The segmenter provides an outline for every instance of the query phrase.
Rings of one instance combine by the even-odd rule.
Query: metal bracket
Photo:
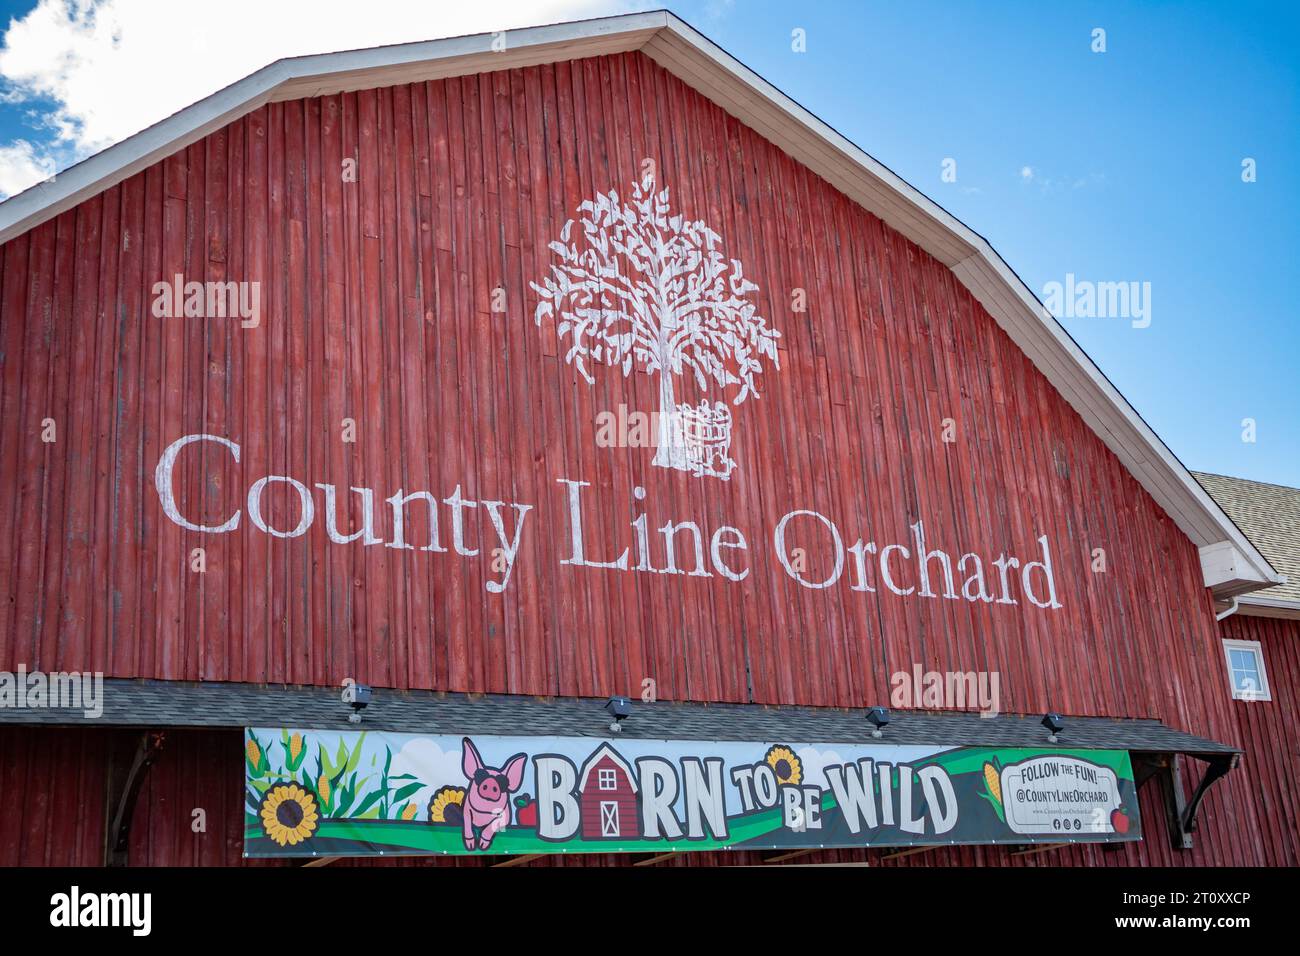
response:
[[[125,758],[125,740],[115,748],[111,757],[106,781],[107,789],[107,804],[110,822],[105,835],[105,866],[128,866],[130,831],[134,809],[141,785],[149,769],[160,754],[166,735],[159,731],[148,731],[141,735],[136,742],[133,756],[128,764]]]
[[[1204,797],[1211,786],[1239,764],[1240,754],[1234,754],[1205,759],[1207,766],[1205,772],[1181,818],[1181,825],[1183,832],[1189,835],[1197,829],[1196,816]]]
[[[1206,794],[1211,786],[1239,764],[1239,754],[1210,756],[1191,755],[1208,765],[1189,802],[1186,798],[1183,783],[1183,757],[1179,754],[1145,755],[1141,763],[1134,766],[1136,784],[1139,788],[1149,779],[1158,778],[1162,793],[1171,845],[1176,851],[1193,849],[1193,834],[1197,828],[1197,813]]]

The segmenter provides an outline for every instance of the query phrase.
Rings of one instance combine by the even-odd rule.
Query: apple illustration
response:
[[[1110,819],[1111,825],[1114,831],[1119,834],[1127,834],[1129,827],[1129,818],[1123,810],[1117,808],[1113,810]]]
[[[538,825],[538,809],[536,801],[522,795],[515,800],[517,808],[516,823],[521,826],[534,827]]]

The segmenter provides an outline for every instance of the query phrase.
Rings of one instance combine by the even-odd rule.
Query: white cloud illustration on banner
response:
[[[710,401],[710,393],[734,388],[730,402],[736,406],[758,393],[756,380],[763,372],[765,357],[778,369],[777,342],[781,332],[768,327],[750,296],[759,287],[744,276],[741,261],[722,255],[722,237],[702,221],[671,213],[668,188],[656,192],[653,175],[633,184],[630,201],[624,202],[614,190],[583,202],[549,248],[560,258],[547,277],[531,286],[540,296],[534,319],[554,318],[557,335],[570,343],[564,358],[591,384],[590,362],[621,368],[624,378],[636,368],[659,378],[659,406],[656,412],[654,465],[727,480],[737,463],[731,456],[732,412],[724,401]],[[690,374],[702,396],[699,402],[681,401],[678,378]],[[575,222],[581,226],[581,237],[573,236]]]
[[[824,769],[827,765],[834,766],[843,764],[844,760],[836,751],[824,751],[809,747],[804,747],[797,752],[802,770],[802,782],[824,788],[828,787]]]
[[[394,755],[390,771],[392,775],[411,774],[422,781],[455,781],[461,777],[462,754],[458,748],[448,751],[443,750],[435,740],[424,737],[413,737]],[[425,806],[433,792],[433,786],[427,785],[411,797],[420,807]]]

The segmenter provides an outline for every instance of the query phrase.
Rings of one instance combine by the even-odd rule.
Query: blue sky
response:
[[[1050,281],[1150,282],[1149,326],[1137,329],[1128,318],[1065,318],[1064,326],[1188,467],[1300,487],[1300,310],[1289,289],[1300,271],[1300,185],[1291,167],[1300,155],[1300,5],[1281,3],[838,3],[697,0],[665,4],[984,236],[1040,297]],[[311,2],[307,27],[264,30],[255,44],[225,34],[244,0],[220,4],[103,0],[97,22],[62,27],[60,1],[45,0],[38,16],[26,20],[35,3],[0,0],[0,23],[16,17],[28,28],[7,31],[0,66],[0,183],[15,182],[14,163],[28,156],[57,169],[279,56],[666,5],[592,0],[502,0],[481,11],[425,0],[371,0],[363,27],[351,2]],[[248,17],[277,17],[292,4],[248,4]],[[1257,181],[1242,182],[1242,160],[1255,159]],[[1092,52],[1095,28],[1105,29],[1105,53]],[[805,31],[806,52],[791,50],[794,29]],[[956,182],[941,178],[945,158],[956,161]],[[1255,421],[1255,442],[1243,441],[1243,419]],[[163,86],[155,75],[159,64],[172,67]]]

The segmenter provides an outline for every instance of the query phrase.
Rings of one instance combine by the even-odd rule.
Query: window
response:
[[[1266,701],[1271,700],[1261,645],[1259,641],[1223,640],[1224,650],[1234,699],[1246,701]]]
[[[598,769],[598,788],[602,791],[612,791],[617,789],[617,781],[614,769],[604,768]]]

